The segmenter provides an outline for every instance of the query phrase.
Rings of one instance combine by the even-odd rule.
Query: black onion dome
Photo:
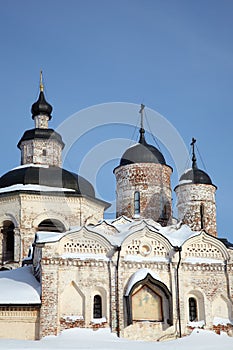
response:
[[[19,184],[28,185],[36,185],[53,187],[60,188],[64,188],[64,193],[66,189],[70,189],[75,190],[75,194],[87,195],[87,196],[95,198],[95,192],[93,187],[87,180],[82,177],[78,175],[61,168],[57,167],[43,167],[30,166],[26,167],[20,167],[10,171],[3,175],[0,179],[0,188],[8,187]]]
[[[192,138],[191,147],[192,145],[192,168],[188,169],[183,175],[182,174],[179,180],[179,185],[192,184],[202,184],[213,185],[212,181],[210,177],[207,173],[197,167],[197,161],[195,151],[195,145],[196,141],[195,138]]]
[[[61,144],[62,144],[62,148],[64,148],[64,143],[63,143],[61,135],[52,129],[45,129],[35,128],[33,129],[32,129],[25,131],[22,137],[18,143],[18,148],[20,148],[20,145],[22,141],[25,141],[35,139],[44,139],[49,140],[47,139],[56,140]]]
[[[189,183],[198,184],[208,184],[212,185],[212,182],[210,176],[205,172],[204,171],[197,168],[192,168],[188,170],[181,176],[179,182],[180,180],[181,184]]]
[[[41,115],[45,115],[49,117],[49,121],[52,117],[51,115],[53,107],[47,102],[45,98],[44,93],[43,91],[40,91],[39,97],[37,101],[32,105],[31,110],[32,115],[32,119],[34,119],[35,116]]]
[[[126,150],[121,158],[120,162],[120,166],[137,163],[154,163],[159,164],[166,165],[166,162],[164,157],[160,151],[155,147],[147,143],[144,136],[144,129],[140,129],[140,138],[139,143],[131,147]]]

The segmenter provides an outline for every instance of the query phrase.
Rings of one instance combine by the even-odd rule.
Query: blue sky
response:
[[[233,82],[233,2],[229,0],[107,0],[85,0],[54,1],[11,0],[13,1],[2,1],[0,15],[1,60],[0,70],[1,78],[0,91],[1,95],[0,164],[1,174],[20,163],[20,153],[16,145],[25,130],[33,127],[30,110],[32,103],[37,99],[39,90],[39,71],[43,68],[46,98],[54,108],[50,126],[55,129],[70,116],[80,110],[100,103],[119,102],[138,104],[143,103],[163,116],[175,127],[188,147],[193,136],[198,140],[198,147],[208,173],[218,188],[217,197],[218,230],[220,236],[226,236],[233,242],[233,231],[231,222],[233,189],[231,183],[233,176],[232,154]],[[137,134],[133,133],[133,128],[127,128],[121,125],[114,127],[98,128],[87,134],[85,140],[76,143],[65,159],[65,167],[73,171],[78,169],[81,155],[103,140],[120,137],[137,139]],[[98,188],[106,200],[114,198],[114,178],[112,174],[112,168],[117,165],[117,161],[108,160],[100,172]],[[174,171],[173,187],[178,183],[177,175]],[[174,167],[168,154],[167,163]],[[204,168],[199,157],[198,164],[200,168]],[[135,126],[138,122],[138,115],[135,115]]]

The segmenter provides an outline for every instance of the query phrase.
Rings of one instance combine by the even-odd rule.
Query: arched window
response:
[[[59,220],[53,219],[45,219],[47,220],[43,220],[38,226],[38,231],[59,232],[63,232],[65,231],[65,227],[64,226]]]
[[[191,297],[189,299],[189,319],[192,323],[192,321],[196,321],[197,319],[197,302],[195,298]]]
[[[100,295],[96,295],[94,296],[93,311],[93,318],[102,318],[102,300]]]
[[[3,222],[3,226],[2,230],[3,236],[3,260],[4,262],[9,261],[13,261],[14,259],[14,244],[15,246],[14,237],[14,230],[15,226],[14,225],[11,221],[7,220]]]
[[[202,203],[200,206],[200,211],[201,225],[201,229],[204,229],[204,206]]]
[[[134,214],[136,215],[140,215],[140,193],[139,191],[135,191],[134,194]]]

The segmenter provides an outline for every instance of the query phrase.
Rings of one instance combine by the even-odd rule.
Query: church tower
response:
[[[32,114],[32,118],[35,124],[35,128],[25,132],[18,144],[18,147],[21,151],[21,165],[30,164],[39,164],[51,166],[55,166],[60,167],[61,165],[62,150],[64,146],[61,136],[52,129],[48,128],[48,123],[51,119],[52,107],[46,100],[44,94],[44,88],[42,78],[42,71],[40,74],[40,92],[38,100],[32,105],[31,110]]]
[[[133,218],[151,218],[165,226],[172,223],[172,204],[170,178],[172,172],[172,168],[166,164],[164,157],[160,151],[155,147],[147,143],[145,137],[145,132],[143,122],[144,105],[141,105],[140,113],[141,115],[141,125],[139,142],[125,151],[120,161],[120,165],[113,170],[116,177],[116,217],[123,215]]]
[[[176,186],[175,190],[177,198],[178,219],[184,223],[189,225],[195,232],[203,229],[208,233],[214,236],[217,236],[216,223],[216,209],[215,194],[217,187],[213,185],[211,179],[208,174],[198,168],[195,152],[195,145],[196,141],[193,137],[191,145],[192,147],[192,168],[185,171],[185,172],[180,178],[178,186]]]

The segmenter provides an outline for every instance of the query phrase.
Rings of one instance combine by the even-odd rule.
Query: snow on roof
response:
[[[24,191],[29,191],[48,192],[75,192],[75,190],[71,189],[56,187],[44,186],[32,184],[25,184],[27,185],[21,184],[17,184],[11,186],[0,188],[0,193],[10,192],[23,190]]]
[[[36,167],[49,168],[49,165],[45,164],[38,164],[31,163],[27,164],[24,164],[16,167],[10,170],[14,170],[30,167]]]
[[[108,240],[112,245],[116,246],[120,246],[125,239],[130,235],[146,228],[153,232],[160,234],[164,237],[174,246],[181,246],[189,238],[200,234],[200,232],[193,232],[189,226],[180,223],[173,225],[163,227],[158,223],[151,219],[133,220],[120,220],[120,217],[119,220],[103,220],[95,225],[91,225],[83,226],[89,231],[98,234]],[[37,242],[39,243],[54,242],[60,240],[62,237],[81,230],[82,227],[77,226],[66,232],[62,233],[41,232],[37,232]],[[116,231],[112,230],[115,226]]]
[[[179,181],[179,185],[190,183],[192,183],[192,180],[188,179],[190,180],[181,180]]]
[[[36,234],[36,242],[39,243],[52,242],[56,242],[60,240],[61,238],[67,234],[67,232],[60,233],[56,232],[50,232],[42,231],[38,231]]]
[[[138,282],[145,279],[148,274],[150,274],[154,279],[162,282],[158,275],[151,270],[146,268],[144,268],[135,272],[131,277],[126,290],[125,295],[126,296],[128,296],[133,286]]]
[[[200,265],[201,263],[205,264],[209,264],[218,263],[224,264],[223,260],[212,259],[199,257],[195,258],[197,257],[190,257],[183,260],[187,263],[195,264],[199,263]]]
[[[41,290],[40,284],[33,275],[31,266],[25,266],[13,270],[3,271],[0,272],[0,304],[40,304],[41,302],[40,298]]]
[[[201,233],[198,231],[195,232],[191,230],[191,228],[187,225],[183,225],[180,223],[178,223],[178,224],[165,227],[161,227],[160,231],[170,242],[173,246],[182,246],[185,241],[192,237],[199,235]]]

